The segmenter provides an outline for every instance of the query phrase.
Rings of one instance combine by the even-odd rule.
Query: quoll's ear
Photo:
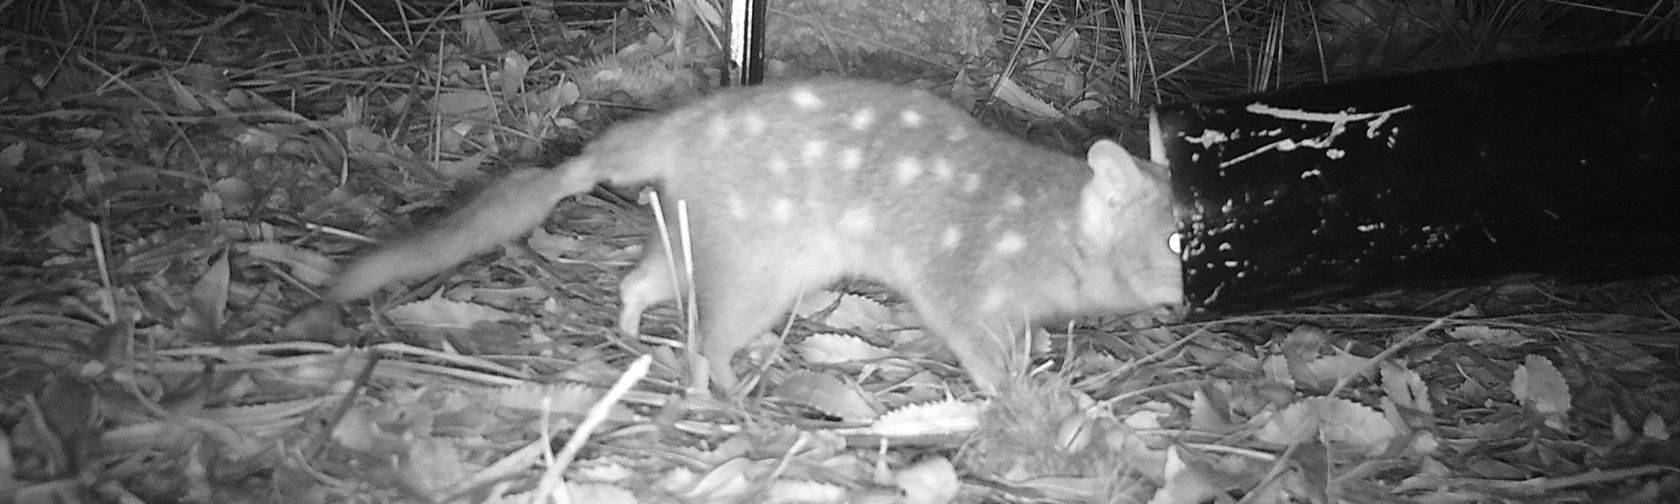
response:
[[[1118,230],[1115,224],[1130,205],[1151,196],[1148,192],[1162,190],[1154,174],[1145,172],[1138,160],[1116,142],[1104,138],[1092,145],[1088,151],[1087,162],[1093,173],[1092,181],[1081,191],[1081,228],[1086,237],[1098,243],[1112,243]]]
[[[1093,144],[1088,151],[1087,160],[1088,164],[1095,174],[1094,182],[1121,192],[1138,188],[1144,186],[1148,176],[1138,164],[1139,160],[1116,142],[1106,139],[1102,139]]]
[[[1116,142],[1106,139],[1102,139],[1093,144],[1088,151],[1087,162],[1094,174],[1091,186],[1086,188],[1087,196],[1097,196],[1107,199],[1121,199],[1137,191],[1155,190],[1155,180],[1160,174],[1145,171],[1146,167],[1139,163],[1148,163],[1132,155]],[[1093,191],[1105,192],[1107,194],[1089,194]]]

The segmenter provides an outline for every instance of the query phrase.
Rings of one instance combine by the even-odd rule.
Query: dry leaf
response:
[[[432,100],[432,111],[447,118],[480,121],[494,121],[497,117],[498,103],[496,97],[484,91],[454,91],[441,94]]]
[[[1559,371],[1548,358],[1538,355],[1528,355],[1523,365],[1517,368],[1511,382],[1513,394],[1521,404],[1543,417],[1546,425],[1554,429],[1565,430],[1565,425],[1572,401],[1569,386]]]
[[[1641,431],[1643,436],[1654,439],[1667,441],[1670,437],[1669,430],[1666,425],[1666,421],[1659,413],[1653,412],[1647,415],[1645,422],[1642,423]]]
[[[428,436],[405,438],[406,453],[396,459],[400,461],[399,474],[402,481],[408,488],[435,499],[443,496],[438,494],[469,475],[478,468],[463,459],[462,455],[453,440]]]
[[[636,504],[640,502],[631,491],[621,487],[600,483],[568,481],[566,485],[566,490],[572,503],[605,504]]]
[[[468,48],[475,52],[499,52],[504,49],[494,28],[483,13],[483,6],[477,1],[471,1],[461,8],[461,31]]]
[[[816,481],[785,479],[778,479],[769,483],[765,490],[763,502],[783,504],[842,504],[848,502],[849,493],[847,489],[838,485]]]
[[[549,384],[527,384],[498,389],[494,393],[495,401],[505,407],[535,411],[540,411],[546,408],[549,412],[582,415],[601,397],[603,391],[594,387],[577,383],[551,383]]]
[[[501,90],[504,96],[514,96],[522,90],[524,81],[528,74],[531,63],[529,59],[515,50],[509,50],[503,55],[500,76]]]
[[[1184,461],[1177,446],[1168,447],[1164,475],[1164,483],[1150,499],[1148,504],[1194,504],[1202,502],[1222,492],[1210,482],[1211,478],[1200,468]]]
[[[240,245],[240,251],[252,257],[284,264],[289,267],[288,272],[296,279],[305,284],[314,286],[323,285],[332,279],[332,275],[337,269],[332,260],[316,251],[289,244],[267,241]]]
[[[941,435],[960,434],[974,431],[979,426],[979,417],[990,402],[967,402],[952,400],[939,402],[910,405],[884,414],[868,427],[868,432],[884,437],[911,437],[929,435]]]
[[[1256,437],[1266,441],[1284,445],[1321,440],[1367,453],[1376,453],[1386,449],[1387,444],[1396,434],[1396,430],[1381,412],[1366,406],[1343,399],[1324,397],[1311,397],[1296,403],[1272,416],[1266,424],[1256,433]]]
[[[1474,344],[1486,344],[1506,348],[1512,348],[1531,343],[1532,339],[1515,330],[1500,328],[1493,328],[1483,325],[1453,327],[1446,331],[1447,335],[1457,339],[1469,341]]]
[[[750,471],[754,477],[761,471],[751,460],[744,457],[737,457],[720,465],[702,477],[678,496],[689,502],[731,502],[746,492],[751,484]]]
[[[220,342],[223,338],[221,332],[225,321],[230,275],[227,253],[223,250],[194,286],[190,296],[188,305],[181,322],[181,329],[191,336],[192,341],[203,342]]]
[[[1364,370],[1370,359],[1345,353],[1339,353],[1332,355],[1310,360],[1295,369],[1294,376],[1297,380],[1313,387],[1323,389],[1333,385],[1339,380]]]
[[[784,400],[813,407],[828,414],[852,421],[859,421],[875,418],[879,413],[857,387],[849,386],[832,376],[805,371],[800,371],[782,380],[774,389],[774,394]]]
[[[1235,432],[1239,426],[1231,423],[1228,418],[1228,408],[1223,404],[1217,404],[1206,389],[1198,388],[1193,395],[1193,402],[1191,408],[1191,425],[1195,430],[1216,433],[1228,433]]]
[[[1410,369],[1403,368],[1393,362],[1384,362],[1380,366],[1383,390],[1387,396],[1398,404],[1417,411],[1428,417],[1433,417],[1433,408],[1428,387],[1423,381],[1422,376]]]
[[[479,304],[454,301],[438,298],[431,298],[409,303],[392,308],[386,315],[392,322],[403,325],[433,328],[454,329],[467,329],[480,322],[497,322],[519,318],[515,314]]]
[[[895,352],[869,343],[860,338],[848,335],[835,333],[817,333],[799,343],[797,350],[803,359],[810,363],[821,364],[835,364],[849,362],[866,361],[892,357]]]
[[[454,160],[439,160],[436,164],[437,171],[449,179],[463,179],[473,177],[482,173],[480,168],[492,153],[492,149],[484,149],[470,156]]]
[[[1052,106],[1038,98],[1016,84],[1010,79],[1000,76],[997,80],[997,84],[993,96],[1006,103],[1031,115],[1044,119],[1059,120],[1064,118],[1063,114]]]
[[[961,484],[951,462],[944,457],[934,456],[923,459],[909,467],[899,470],[894,476],[894,483],[905,492],[904,504],[944,504],[951,501],[960,490]]]

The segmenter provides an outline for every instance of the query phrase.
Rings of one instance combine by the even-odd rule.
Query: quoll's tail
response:
[[[603,179],[593,161],[598,158],[585,155],[576,158],[555,169],[528,169],[515,172],[488,187],[466,206],[432,228],[411,237],[389,243],[353,263],[338,276],[327,295],[328,301],[343,302],[363,297],[391,282],[427,276],[450,268],[505,241],[516,238],[541,225],[554,206],[563,198],[588,191]]]

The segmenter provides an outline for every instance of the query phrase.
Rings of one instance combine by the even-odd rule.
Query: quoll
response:
[[[436,227],[380,248],[346,268],[327,295],[339,302],[361,297],[390,282],[434,274],[539,226],[560,199],[588,191],[601,181],[619,186],[658,183],[667,216],[675,216],[675,201],[687,200],[702,355],[722,391],[737,386],[730,359],[754,337],[775,325],[799,295],[847,276],[879,281],[908,299],[926,328],[946,342],[979,389],[992,392],[1007,377],[1018,334],[1027,324],[1053,317],[1134,311],[1181,302],[1180,261],[1168,243],[1175,226],[1165,170],[1133,157],[1111,140],[1091,146],[1085,162],[981,126],[967,114],[928,92],[882,83],[848,80],[813,80],[727,90],[664,114],[617,124],[573,158],[552,170],[530,169],[508,175]],[[621,283],[621,330],[635,334],[644,308],[676,298],[665,245],[656,233],[640,263]]]

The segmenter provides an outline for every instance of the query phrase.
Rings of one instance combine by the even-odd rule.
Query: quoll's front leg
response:
[[[952,311],[938,304],[912,297],[911,301],[925,329],[942,340],[956,357],[959,363],[979,391],[987,395],[997,395],[999,388],[1010,378],[1010,363],[1016,353],[1014,343],[1021,329],[1020,325],[1011,326],[1005,316],[989,314],[970,315],[965,317],[953,317]]]
[[[669,301],[675,301],[680,298],[671,269],[671,265],[657,237],[646,246],[647,253],[635,268],[626,275],[620,284],[621,306],[618,322],[619,330],[629,337],[639,336],[640,320],[647,308]],[[702,372],[709,369],[711,376],[717,377],[720,387],[724,390],[732,389],[738,382],[728,368],[728,358],[723,359],[724,372],[720,374],[716,366],[717,359],[703,358],[691,349],[689,355],[690,378],[689,385],[699,390],[708,386],[708,373]]]
[[[664,302],[677,300],[678,296],[669,262],[658,240],[654,238],[646,246],[644,255],[637,266],[620,281],[621,310],[618,320],[619,329],[625,334],[631,336],[638,335],[641,316],[649,308]]]

